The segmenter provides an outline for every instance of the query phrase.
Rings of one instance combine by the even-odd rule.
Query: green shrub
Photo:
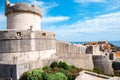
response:
[[[60,65],[55,61],[51,63],[53,64],[50,65],[51,68],[58,67]]]
[[[67,77],[62,73],[58,72],[54,74],[52,73],[44,73],[43,75],[43,79],[46,80],[67,80]]]
[[[46,66],[42,68],[44,72],[51,73],[52,73],[51,68],[48,66]]]
[[[47,66],[43,67],[42,70],[38,69],[34,69],[30,71],[26,72],[21,76],[20,80],[75,80],[76,76],[78,76],[78,74],[81,70],[82,72],[82,69],[77,68],[74,66],[69,66],[67,63],[60,61],[59,64],[57,62],[53,62],[50,66],[51,67]]]
[[[20,77],[20,80],[43,80],[42,75],[43,71],[39,69],[33,69],[33,70],[26,72]]]
[[[60,72],[66,75],[66,76],[71,73],[70,72],[69,70],[66,70],[62,68],[60,68],[58,72]]]
[[[50,70],[52,69],[48,66],[45,66],[41,69],[44,70]]]
[[[68,77],[68,80],[74,80],[75,79],[70,71],[71,70],[66,70],[62,68],[60,68],[59,71],[60,72],[64,74]]]
[[[70,68],[70,66],[65,62],[60,61],[59,63],[59,67],[64,68],[62,69],[69,70]]]
[[[74,69],[77,68],[73,65],[69,66],[70,69]]]
[[[43,80],[55,80],[55,76],[56,77],[53,73],[43,73]]]
[[[29,80],[29,71],[25,72],[24,72],[22,76],[21,75],[20,80]]]
[[[58,67],[54,67],[53,69],[52,67],[52,72],[56,73],[57,71],[58,73],[59,69]]]
[[[64,74],[60,72],[58,72],[54,75],[58,76],[58,79],[56,80],[60,79],[58,80],[67,80],[67,76]]]

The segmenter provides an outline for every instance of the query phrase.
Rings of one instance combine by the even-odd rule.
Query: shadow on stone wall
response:
[[[114,61],[112,64],[113,69],[116,70],[120,70],[120,62]]]
[[[111,61],[107,58],[104,56],[93,56],[93,60],[94,66],[99,68],[105,71],[105,74],[114,74],[113,71],[112,65],[112,61]]]

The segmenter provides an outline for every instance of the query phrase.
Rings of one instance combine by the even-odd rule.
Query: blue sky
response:
[[[58,40],[69,41],[69,42],[76,41],[95,41],[102,40],[113,41],[120,40],[120,0],[8,0],[12,3],[21,2],[26,2],[32,4],[34,4],[40,7],[43,13],[41,14],[43,15],[42,22],[42,30],[46,30],[55,32],[56,33],[56,37]],[[6,18],[4,15],[4,7],[5,9],[4,2],[6,0],[0,0],[0,29],[6,29]]]

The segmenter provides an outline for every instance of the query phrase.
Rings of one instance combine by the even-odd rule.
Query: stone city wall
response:
[[[36,31],[32,32],[28,30],[23,31],[19,30],[18,32],[18,30],[14,31],[15,30],[12,30],[8,31],[0,31],[0,61],[2,61],[7,64],[19,63],[20,65],[21,61],[26,62],[33,61],[41,59],[44,59],[50,57],[51,55],[56,53],[56,45],[55,34],[49,32],[41,31]]]
[[[22,74],[27,71],[31,70],[35,68],[39,68],[44,66],[42,65],[46,65],[51,62],[50,61],[50,60],[45,59],[47,60],[42,60],[38,61],[40,60],[36,61],[32,61],[25,63],[25,62],[21,64],[20,63],[18,64],[0,64],[0,80],[1,80],[2,77],[3,79],[4,80],[12,80],[10,79],[15,80],[19,79]]]
[[[85,54],[86,47],[80,44],[74,44],[60,41],[56,41],[56,51],[59,53],[70,53],[68,54],[73,53],[71,54],[76,53],[80,54],[79,53]]]
[[[19,79],[20,75],[26,71],[30,70],[34,68],[42,67],[46,65],[50,65],[53,61],[64,61],[68,63],[69,64],[74,65],[77,67],[87,69],[93,69],[93,65],[92,56],[91,54],[85,54],[86,47],[82,45],[77,45],[65,42],[55,40],[55,34],[53,33],[48,32],[44,31],[39,31],[21,30],[8,30],[6,31],[0,31],[0,69],[4,71],[1,72],[0,75],[0,77],[4,77],[5,76],[1,74],[3,73],[7,75],[7,77],[11,78],[11,77],[14,79],[12,80],[17,80],[13,78],[15,78]],[[17,71],[13,73],[17,75],[12,77],[12,71],[16,71],[15,70]],[[11,71],[7,73],[4,70],[6,70],[8,69]],[[10,67],[11,65],[15,65],[16,68]],[[8,67],[3,67],[3,65],[7,66]]]
[[[14,65],[4,64],[0,64],[0,80],[16,80],[17,77],[16,72],[17,74],[16,65],[12,64]]]
[[[113,74],[112,61],[110,61],[107,57],[103,56],[96,55],[98,56],[93,56],[93,60],[94,66],[101,69],[105,71],[106,74]]]
[[[67,62],[67,63],[75,66],[80,68],[89,69],[93,69],[93,65],[92,54],[85,54],[86,48],[85,46],[78,44],[78,45],[65,42],[60,41],[56,41],[56,54],[58,58],[58,61],[63,61]]]
[[[26,71],[30,70],[34,68],[41,67],[48,64],[50,60],[46,60],[52,57],[51,56],[55,54],[56,52],[56,45],[55,34],[50,32],[43,31],[39,31],[21,30],[7,30],[5,31],[0,31],[0,77],[5,78],[13,78],[11,79],[15,80],[19,79],[20,75]],[[45,60],[47,61],[44,61]]]
[[[103,55],[103,54],[100,50],[100,49],[99,45],[86,45],[87,49],[86,47],[86,54],[88,54],[99,55]]]
[[[56,53],[56,45],[55,34],[49,32],[41,31],[36,31],[32,32],[29,30],[14,30],[16,31],[12,30],[8,30],[10,31],[0,31],[0,61],[8,61],[15,62],[12,60],[24,60],[22,61],[26,60],[26,59],[31,60],[34,59],[34,55],[36,58],[35,58],[36,60],[39,56],[40,59],[45,57],[54,53]],[[28,58],[31,56],[32,56],[31,59]]]
[[[11,31],[0,31],[0,53],[9,53],[24,52],[35,51],[39,51],[48,50],[55,49],[56,46],[55,41],[55,34],[43,31],[38,31],[32,32],[28,30],[24,31],[25,30],[21,31],[15,31],[9,30]]]

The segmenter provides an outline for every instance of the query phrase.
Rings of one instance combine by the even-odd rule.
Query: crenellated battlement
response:
[[[5,4],[6,5],[5,14],[7,18],[7,29],[11,29],[22,30],[27,30],[32,28],[32,30],[39,30],[41,29],[41,25],[42,13],[40,8],[34,5],[32,5],[25,3],[18,3],[12,4],[7,0]]]
[[[39,15],[41,17],[42,17],[42,13],[39,7],[35,6],[36,5],[32,5],[25,3],[15,3],[17,4],[6,3],[6,7],[5,14],[6,16],[10,14],[17,13],[21,13],[19,12],[23,13],[21,12],[27,13],[31,13]]]

